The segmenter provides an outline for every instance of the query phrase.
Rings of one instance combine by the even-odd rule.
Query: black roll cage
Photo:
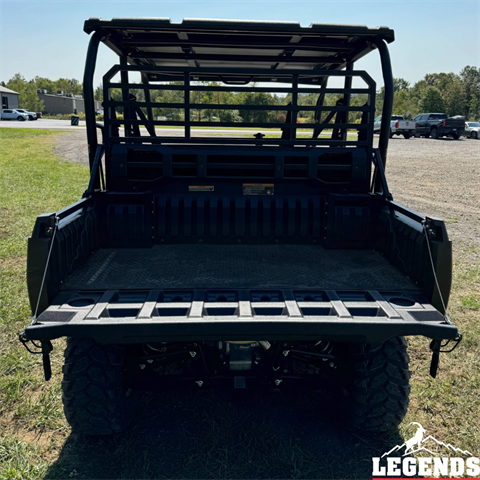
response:
[[[372,185],[372,192],[386,194],[385,168],[393,103],[393,78],[387,42],[394,41],[393,32],[385,27],[374,29],[354,26],[313,24],[307,29],[294,24],[261,23],[261,31],[255,22],[186,20],[181,24],[173,24],[167,19],[149,20],[115,19],[110,22],[91,18],[85,24],[85,32],[93,34],[89,43],[83,80],[90,168],[92,173],[92,189],[100,188],[100,179],[93,167],[98,168],[97,150],[98,144],[93,81],[99,44],[103,42],[119,55],[120,63],[111,68],[103,77],[105,122],[102,126],[105,150],[113,143],[180,143],[211,144],[218,140],[198,137],[192,140],[191,131],[192,126],[217,127],[237,126],[282,129],[282,139],[222,139],[222,145],[260,145],[269,144],[290,146],[299,145],[357,146],[367,148],[367,158],[372,158],[375,168]],[[263,33],[262,41],[272,32],[272,44],[282,30],[300,33],[292,36],[290,42],[298,42],[309,28],[307,48],[319,47],[313,34],[317,32],[322,51],[336,51],[335,55],[322,58],[323,63],[309,69],[282,69],[285,64],[298,64],[311,61],[308,57],[294,56],[295,50],[286,45],[281,57],[247,54],[234,57],[240,62],[276,62],[269,69],[248,67],[234,68],[199,66],[199,61],[213,59],[227,61],[229,55],[205,55],[193,53],[193,49],[184,45],[196,30],[209,35],[231,33],[233,47],[242,48],[236,36],[239,31]],[[190,102],[191,91],[225,91],[224,87],[194,85],[191,80],[220,81],[231,88],[254,81],[276,81],[280,78],[290,79],[291,88],[242,87],[242,91],[256,92],[271,91],[291,92],[292,103],[286,106],[263,105],[210,105],[216,109],[282,110],[287,112],[287,121],[283,124],[196,122],[191,120],[190,111],[198,106]],[[373,120],[375,108],[375,83],[366,72],[353,70],[354,61],[375,49],[379,50],[384,82],[384,99],[378,152],[373,153]],[[174,30],[178,38],[170,47],[179,44],[185,55],[139,51],[127,29],[134,28],[145,36],[138,35],[138,45],[157,45],[149,36],[159,28],[158,39]],[[314,129],[313,139],[297,138],[297,113],[301,111],[330,112],[323,123],[304,124],[300,126]],[[151,102],[149,92],[153,89],[184,91],[184,102],[180,104]],[[184,121],[154,121],[152,109],[156,107],[182,108],[185,113]],[[184,138],[155,137],[155,124],[184,127]],[[298,94],[310,92],[320,93],[321,104],[314,107],[298,106]],[[345,121],[349,111],[367,112],[370,120],[365,124],[351,124]],[[323,100],[325,93],[343,93],[343,102],[332,107],[324,107]],[[357,93],[369,93],[369,104],[354,107],[350,105],[350,96]],[[146,102],[133,102],[129,95],[129,88],[144,89]],[[344,88],[326,88],[329,76],[341,76],[345,78]],[[334,128],[335,139],[318,139],[319,132],[327,127]],[[335,40],[335,35],[346,35],[353,46],[350,51]],[[128,83],[128,72],[141,72],[142,84]],[[361,77],[369,87],[365,89],[352,88],[353,76]],[[113,101],[110,96],[110,88],[121,88],[123,95],[122,101]],[[358,141],[347,141],[348,128],[359,130]],[[134,112],[122,119],[116,119],[115,107],[124,107],[124,112]],[[152,85],[152,82],[183,81],[183,85]],[[168,62],[176,62],[183,57],[188,67],[169,66]],[[135,135],[141,125],[145,126],[150,137]],[[115,132],[122,123],[125,127],[125,137],[116,136]],[[121,83],[111,81],[115,73],[120,73]],[[167,66],[155,64],[158,59],[167,62]],[[307,87],[320,84],[321,90]],[[336,113],[335,124],[329,123]],[[142,113],[141,106],[147,110],[146,116]],[[202,109],[208,108],[209,104],[201,104]],[[253,41],[244,48],[253,46]]]

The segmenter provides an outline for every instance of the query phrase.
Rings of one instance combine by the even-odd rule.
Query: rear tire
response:
[[[404,134],[403,135],[405,139],[409,139],[411,136],[412,135],[406,133]]]
[[[452,134],[452,138],[455,140],[458,140],[459,139],[459,135],[457,134]]]
[[[431,135],[432,139],[438,139],[439,137],[438,129],[435,128],[431,130]]]
[[[124,348],[114,345],[103,345],[91,339],[67,338],[67,347],[64,354],[65,362],[63,367],[62,398],[66,418],[74,432],[89,435],[107,435],[119,432],[126,428],[131,421],[138,397],[136,392],[126,391],[125,385]]]
[[[477,139],[478,136],[476,131],[472,131],[470,135],[470,138],[475,139]]]
[[[349,351],[349,362],[347,366],[350,379],[345,389],[344,416],[348,426],[365,431],[385,432],[395,429],[402,421],[407,411],[410,389],[409,383],[410,373],[408,368],[409,360],[406,348],[406,340],[402,337],[394,337],[381,344],[352,344]]]
[[[25,118],[23,117],[19,117],[21,116],[17,117],[17,120],[20,121],[25,121]]]

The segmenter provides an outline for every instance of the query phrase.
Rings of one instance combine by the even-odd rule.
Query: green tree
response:
[[[65,93],[71,93],[75,95],[81,95],[83,91],[83,87],[78,80],[71,78],[73,79],[60,78],[54,82],[56,91],[51,93],[56,93],[59,89]]]
[[[7,82],[6,87],[19,93],[19,108],[30,110],[28,111],[38,112],[42,111],[43,107],[43,103],[38,98],[36,85],[34,81],[27,82],[24,77],[17,73]]]
[[[442,92],[442,96],[444,101],[444,105],[445,111],[449,116],[458,115],[465,115],[465,110],[467,101],[465,95],[465,90],[461,81],[458,77],[446,85]]]
[[[70,91],[67,93],[71,93],[75,95],[81,95],[83,91],[83,87],[81,83],[77,80],[73,78],[68,80],[69,88]]]
[[[441,72],[443,73],[437,73],[429,74],[425,75],[424,80],[428,86],[433,86],[437,88],[441,91],[448,86],[447,85],[460,77],[452,72],[448,73]]]
[[[26,86],[22,97],[20,101],[20,105],[24,108],[30,111],[37,112],[41,112],[44,108],[43,101],[39,100],[37,92],[37,87],[34,81],[30,81]]]
[[[27,83],[25,79],[21,74],[17,73],[6,83],[6,87],[19,93],[25,88],[26,84]]]
[[[437,88],[441,92],[444,105],[444,111],[449,115],[466,115],[466,111],[468,95],[466,95],[464,84],[460,76],[452,72],[448,73],[442,73],[427,74],[425,77],[425,81],[427,85]]]
[[[416,98],[418,99],[422,98],[428,85],[427,84],[425,80],[421,80],[417,82],[416,82],[409,92],[412,97],[412,98]]]
[[[404,90],[399,90],[394,93],[394,98],[392,114],[395,115],[399,115],[403,116],[408,120],[412,119],[414,115],[415,107],[412,103],[412,98],[408,91]]]
[[[55,82],[47,78],[36,76],[34,79],[35,84],[37,89],[42,89],[46,90],[48,94],[56,94],[56,87]]]
[[[122,101],[122,93],[121,89],[116,88],[112,88],[111,90],[110,88],[110,98],[115,101]],[[123,107],[116,107],[115,109],[117,113],[123,114]]]
[[[419,107],[422,112],[426,112],[441,113],[445,111],[444,101],[441,92],[437,88],[432,86],[428,86],[425,90],[423,95],[419,103]]]
[[[473,94],[472,93],[469,103],[468,102],[469,114],[468,119],[471,121],[477,121],[480,117],[480,101],[477,95]]]
[[[94,95],[95,100],[99,101],[103,101],[103,89],[102,85],[100,85],[95,88]]]
[[[465,93],[465,101],[466,105],[465,112],[466,117],[471,120],[478,120],[478,107],[480,104],[480,68],[472,66],[466,66],[460,73],[460,77]]]
[[[401,91],[408,91],[410,88],[410,82],[402,78],[395,78],[393,79],[394,87],[394,92]]]

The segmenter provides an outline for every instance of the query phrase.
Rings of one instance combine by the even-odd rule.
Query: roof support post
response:
[[[374,43],[378,48],[380,55],[384,84],[384,98],[379,143],[379,147],[382,163],[385,171],[387,156],[391,117],[393,108],[394,91],[393,76],[389,52],[386,44],[383,40],[379,40]],[[382,183],[379,175],[375,174],[374,187],[374,191],[377,192],[382,193]]]
[[[348,108],[350,105],[351,94],[350,91],[352,87],[352,76],[350,75],[345,77],[344,87],[346,91],[344,95],[344,105]],[[348,61],[346,65],[346,71],[352,71],[354,67],[354,63],[352,61]],[[348,129],[343,129],[342,134],[342,139],[347,141],[348,133]],[[344,123],[349,123],[349,111],[347,110],[344,115],[345,115],[344,119]]]
[[[295,126],[297,122],[298,110],[298,98],[299,76],[295,74],[292,77],[292,97],[291,104],[293,108],[291,112],[291,123]],[[289,135],[290,140],[295,140],[297,131],[296,128],[291,128],[290,131],[290,137]]]
[[[184,134],[185,138],[191,138],[191,129],[190,124],[191,120],[190,115],[190,73],[185,71],[184,78],[184,84],[185,88],[184,95],[184,101],[185,105],[184,114],[184,119],[185,123]],[[199,120],[200,122],[200,117]]]
[[[87,52],[83,81],[83,87],[85,110],[87,139],[88,145],[89,163],[91,174],[94,163],[98,143],[96,125],[93,80],[99,44],[104,35],[101,31],[97,31],[91,38],[89,44]],[[96,175],[94,189],[100,188],[100,181],[98,175]]]
[[[147,112],[148,120],[152,123],[154,119],[153,116],[153,111],[151,106],[147,106]],[[151,102],[150,89],[148,88],[144,88],[145,101],[149,103]],[[149,83],[147,74],[146,73],[142,73],[141,77],[142,79],[142,83],[146,86],[148,87]]]
[[[316,105],[316,109],[314,115],[314,123],[321,123],[322,120],[323,108],[326,92],[322,92],[317,99]],[[321,90],[326,89],[328,85],[328,81],[329,77],[327,76],[323,76],[320,85]],[[312,139],[317,139],[323,129],[324,128],[319,128],[315,127],[313,131]]]
[[[124,102],[130,102],[129,93],[129,88],[124,85],[128,85],[129,79],[128,71],[123,68],[120,71],[120,75],[122,86],[122,98]],[[124,131],[125,137],[131,136],[131,124],[124,123]],[[121,67],[124,67],[128,65],[126,57],[120,56],[119,59]],[[127,111],[129,107],[124,106],[123,109],[124,120],[126,121],[129,114]]]

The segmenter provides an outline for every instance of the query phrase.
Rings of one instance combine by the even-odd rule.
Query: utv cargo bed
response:
[[[314,339],[352,341],[381,342],[395,335],[420,334],[428,337],[454,338],[458,330],[446,322],[442,314],[430,304],[417,286],[374,250],[328,250],[319,245],[156,245],[149,249],[100,249],[64,283],[60,293],[40,316],[35,326],[26,330],[29,338],[41,340],[63,336],[86,336],[94,326],[94,338],[102,342],[126,343],[164,341],[290,339]]]

